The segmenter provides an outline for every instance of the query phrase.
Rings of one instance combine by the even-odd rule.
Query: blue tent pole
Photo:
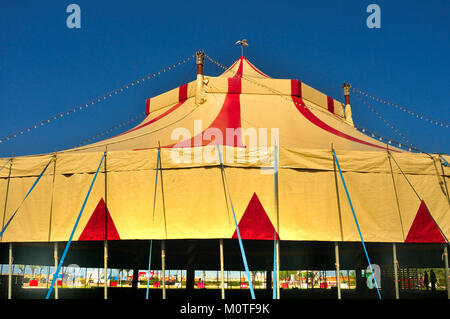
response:
[[[52,161],[56,158],[55,157],[54,155],[42,171],[29,190],[17,209],[14,212],[6,224],[3,228],[0,233],[0,239],[6,230],[9,225],[17,213],[19,209],[25,201],[37,184]]]
[[[273,286],[273,299],[279,299],[279,294],[278,269],[279,265],[278,265],[277,261],[279,257],[277,251],[277,240],[276,236],[277,232],[274,228],[274,255]],[[279,227],[278,212],[278,161],[277,146],[275,143],[274,152],[274,187],[275,211],[277,214],[277,228]]]
[[[240,248],[246,273],[248,280],[252,299],[255,299],[255,296],[253,286],[249,269],[241,237],[233,205],[230,193],[227,186],[228,193],[228,197],[229,197],[233,215],[237,234]],[[222,156],[219,145],[217,145],[218,152],[221,165],[221,168],[225,176],[224,164],[223,163]]]
[[[149,259],[149,264],[147,274],[147,282],[146,295],[146,299],[149,299],[149,291],[150,271],[151,262],[152,250],[152,240],[150,240],[150,244]]]
[[[277,270],[276,272],[277,265],[277,261],[276,242],[276,233],[274,229],[274,251],[273,270],[273,299],[277,299]]]
[[[334,149],[333,150],[333,156],[340,174],[341,179],[345,190],[349,203],[357,228],[362,244],[365,253],[370,269],[372,273],[379,299],[382,299],[381,296],[378,286],[374,271],[373,272],[372,266],[363,238],[359,225],[354,209],[352,203],[346,184],[336,155]]]
[[[46,296],[46,299],[49,299],[51,295],[54,285],[57,279],[57,277],[62,266],[66,256],[71,244],[74,234],[79,222],[88,199],[101,166],[106,155],[106,152],[104,152],[99,165],[93,179],[80,211],[72,231],[63,253],[57,269],[54,274],[53,277],[52,283]]]

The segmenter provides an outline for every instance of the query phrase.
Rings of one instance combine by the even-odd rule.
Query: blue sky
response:
[[[422,1],[278,1],[274,2],[254,1],[197,2],[187,1],[87,1],[83,0],[57,1],[17,1],[1,1],[0,8],[0,105],[3,114],[0,118],[0,139],[28,127],[57,113],[71,109],[92,99],[192,55],[197,49],[204,49],[207,54],[225,65],[231,65],[240,55],[240,49],[233,43],[245,37],[250,44],[245,53],[248,59],[270,76],[280,78],[296,78],[338,99],[343,100],[341,86],[343,81],[349,82],[355,87],[447,123],[450,122],[450,60],[449,21],[450,2],[444,0]],[[170,72],[136,86],[100,103],[0,144],[0,156],[35,154],[70,148],[144,111],[145,99],[180,85],[195,77],[192,61]],[[450,153],[449,130],[414,118],[389,106],[368,100],[370,104],[423,151]],[[352,106],[355,123],[396,140],[401,139],[353,95]],[[76,2],[81,8],[81,29],[69,29],[66,25],[66,6]],[[367,7],[372,2],[381,7],[381,29],[370,29],[366,27]],[[205,66],[205,74],[218,75],[222,70],[208,62]],[[138,123],[133,122],[111,133],[115,135]]]

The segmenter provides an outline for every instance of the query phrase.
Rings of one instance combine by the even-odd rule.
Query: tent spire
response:
[[[196,54],[197,74],[196,99],[195,97],[195,100],[197,105],[201,104],[205,102],[204,89],[204,83],[203,70],[205,53],[202,51],[197,51]]]
[[[238,44],[241,46],[241,57],[245,56],[243,54],[243,50],[244,46],[247,47],[248,47],[248,44],[246,39],[242,39],[244,40],[240,40],[235,43]]]
[[[197,51],[196,54],[197,73],[197,75],[203,75],[204,58],[205,54],[204,51]]]
[[[354,124],[352,118],[352,114],[350,104],[350,93],[351,85],[347,83],[344,82],[342,87],[343,87],[344,94],[345,100],[345,117],[348,122],[353,126],[354,126]]]

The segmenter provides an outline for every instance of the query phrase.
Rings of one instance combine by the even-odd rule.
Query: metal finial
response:
[[[246,39],[243,39],[238,41],[235,43],[241,46],[241,56],[243,56],[243,50],[244,46],[247,47],[248,47],[248,44]]]

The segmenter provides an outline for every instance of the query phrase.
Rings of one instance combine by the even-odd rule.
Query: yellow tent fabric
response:
[[[258,70],[246,58],[242,57],[219,77],[201,77],[204,103],[196,103],[196,81],[192,82],[147,101],[148,117],[134,128],[118,136],[86,146],[59,152],[34,190],[21,207],[2,237],[0,242],[30,242],[67,241],[103,153],[107,150],[106,165],[102,166],[73,239],[78,240],[100,201],[104,199],[120,239],[198,239],[231,238],[235,230],[232,213],[226,201],[218,153],[214,144],[221,144],[228,184],[238,221],[243,215],[252,197],[256,194],[272,224],[278,229],[281,240],[342,241],[360,241],[344,190],[333,162],[332,147],[339,159],[365,242],[404,242],[419,208],[420,201],[394,162],[391,169],[386,145],[359,132],[345,120],[343,104],[295,80],[273,79]],[[441,166],[438,156],[411,153],[389,146],[389,150],[420,196],[445,235],[450,236],[449,199],[444,186],[450,174],[450,168]],[[16,157],[0,171],[0,214],[3,227],[25,196],[28,190],[53,154]],[[273,169],[275,141],[279,150],[279,217],[275,210]],[[153,212],[158,145],[161,145],[161,170],[159,174],[155,207]],[[233,142],[217,139],[228,128],[235,129]],[[204,136],[208,128],[216,128],[214,138]],[[185,136],[173,133],[180,130],[192,133]],[[279,130],[275,140],[270,133],[275,130]]]

